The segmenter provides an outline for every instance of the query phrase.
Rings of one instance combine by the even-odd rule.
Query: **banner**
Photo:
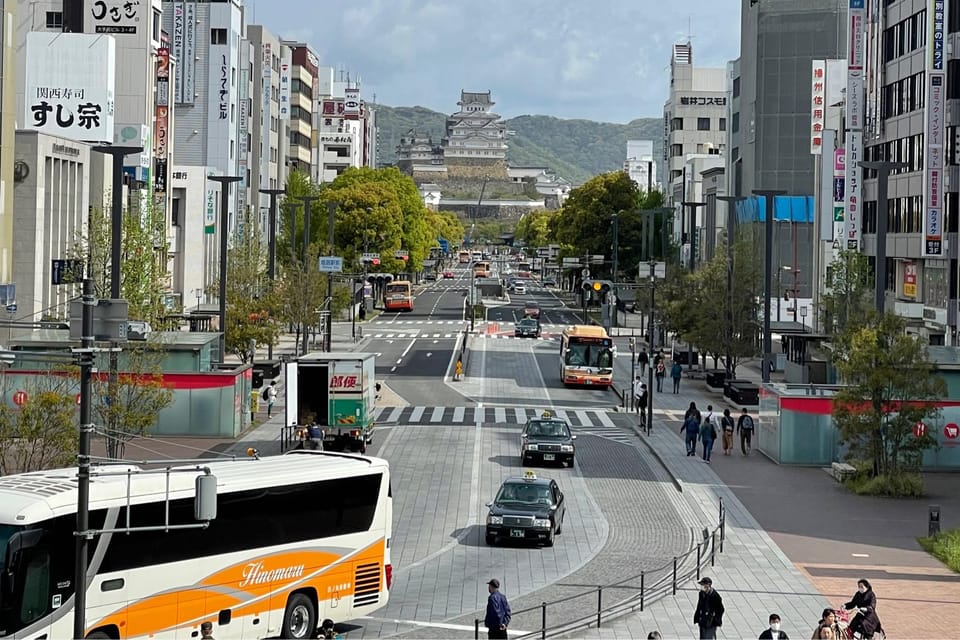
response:
[[[208,188],[206,196],[206,207],[204,217],[204,230],[205,234],[211,234],[215,233],[216,227],[216,191]],[[228,185],[224,185],[225,189]]]
[[[917,264],[914,262],[903,262],[903,296],[916,299],[917,293]]]
[[[945,43],[947,15],[947,0],[928,0],[927,18],[928,28],[926,67],[926,116],[924,120],[924,179],[923,253],[924,257],[940,257],[944,256],[943,235],[944,192],[943,188],[945,165],[944,153],[946,102],[946,72]]]
[[[847,40],[848,46],[848,60],[846,106],[846,134],[844,236],[846,240],[844,248],[855,251],[860,251],[862,203],[861,198],[862,186],[861,182],[862,170],[859,164],[863,159],[863,126],[865,91],[864,78],[864,69],[865,11],[864,0],[849,0]]]
[[[197,35],[196,2],[185,2],[184,17],[183,53],[179,59],[178,76],[183,76],[181,104],[194,104],[196,67],[196,45]]]
[[[175,77],[174,98],[175,103],[179,104],[183,104],[183,82],[185,65],[184,62],[184,45],[185,25],[184,2],[174,2],[173,8],[172,56],[176,59],[178,66],[177,73]]]
[[[292,60],[290,51],[288,47],[281,58],[279,80],[279,115],[281,120],[289,120],[290,116],[291,97],[290,93]]]
[[[811,119],[810,142],[811,153],[815,155],[821,155],[823,144],[823,132],[825,124],[826,102],[826,60],[812,60],[811,93]]]
[[[845,248],[844,240],[845,226],[845,177],[846,173],[845,152],[844,148],[837,148],[834,153],[833,180],[833,249],[838,250]]]

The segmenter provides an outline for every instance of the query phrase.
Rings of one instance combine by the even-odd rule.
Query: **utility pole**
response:
[[[729,346],[732,342],[735,333],[733,309],[734,305],[733,287],[734,279],[734,249],[736,229],[736,222],[735,209],[737,204],[747,198],[740,196],[717,196],[717,200],[725,202],[727,206],[726,215],[727,257],[727,312],[726,316],[727,328],[729,332],[727,341],[728,351],[726,358],[726,378],[731,381],[734,377],[732,363],[732,357],[729,351]]]
[[[328,353],[332,351],[332,336],[333,288],[333,279],[332,274],[327,273],[327,282],[328,286],[327,290],[328,312],[326,326],[326,344]],[[339,203],[335,201],[327,201],[328,215],[328,239],[330,255],[335,255],[335,215]]]
[[[892,162],[860,162],[859,166],[866,169],[877,171],[877,214],[875,292],[875,305],[877,313],[881,315],[885,312],[885,297],[887,274],[887,250],[886,243],[888,231],[888,192],[889,178],[891,171],[907,167],[906,163]]]
[[[92,265],[87,265],[88,276],[83,280],[81,328],[82,348],[77,352],[80,368],[80,418],[78,452],[78,499],[76,521],[76,533],[74,583],[74,625],[73,638],[84,638],[86,633],[85,617],[87,582],[88,549],[90,540],[89,529],[89,498],[91,455],[91,435],[95,427],[92,423],[92,392],[91,383],[94,364],[94,340],[93,313],[96,302],[93,278],[89,277]]]
[[[207,179],[219,183],[221,192],[220,205],[220,248],[219,265],[220,269],[219,278],[219,304],[220,336],[219,344],[220,352],[220,363],[225,362],[226,306],[226,294],[228,238],[229,208],[229,198],[230,184],[242,180],[240,176],[211,176]]]
[[[613,289],[613,294],[615,301],[618,297],[618,289],[616,284],[618,281],[618,257],[619,241],[618,237],[619,217],[623,215],[623,210],[618,214],[616,213],[612,214],[613,236],[613,248],[612,246],[613,257],[612,266],[613,270],[612,279],[614,284]],[[617,305],[615,302],[613,310],[613,325],[615,328],[618,324],[618,316]]]
[[[770,324],[771,308],[771,294],[773,230],[775,210],[775,197],[787,194],[785,190],[753,190],[753,194],[765,198],[764,231],[765,235],[764,248],[764,307],[763,330],[763,360],[761,370],[762,382],[769,383],[772,354],[772,340]]]

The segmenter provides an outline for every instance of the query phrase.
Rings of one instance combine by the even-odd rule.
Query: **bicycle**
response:
[[[850,626],[851,619],[850,612],[855,610],[846,610],[841,607],[835,609],[836,618],[841,631],[848,640],[886,640],[886,635],[880,624],[871,636],[868,637],[861,633],[855,632]]]

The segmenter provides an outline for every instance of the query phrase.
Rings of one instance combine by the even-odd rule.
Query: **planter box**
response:
[[[719,369],[705,371],[705,377],[707,386],[716,389],[723,389],[726,381],[726,371]]]
[[[729,387],[730,393],[727,394],[731,401],[739,405],[750,406],[755,406],[759,404],[759,387],[750,381],[746,383],[731,384]]]

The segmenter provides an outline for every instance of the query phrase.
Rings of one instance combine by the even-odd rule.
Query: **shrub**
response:
[[[939,534],[933,537],[924,537],[918,538],[918,542],[923,549],[946,564],[952,570],[956,572],[960,572],[960,529],[953,529]]]
[[[912,497],[919,498],[924,496],[924,487],[922,477],[916,473],[901,472],[893,475],[885,475],[871,476],[867,474],[860,473],[850,478],[843,484],[856,495],[863,495],[889,497]]]

